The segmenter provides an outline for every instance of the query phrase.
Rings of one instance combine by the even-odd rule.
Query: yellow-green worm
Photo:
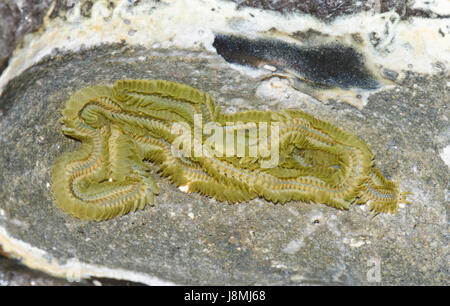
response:
[[[362,140],[330,123],[318,119],[300,110],[266,111],[250,111],[224,115],[208,94],[183,84],[160,80],[119,80],[112,86],[96,85],[79,90],[68,99],[61,120],[64,134],[80,141],[82,145],[77,151],[67,152],[56,159],[52,168],[52,192],[56,203],[63,211],[81,219],[101,221],[119,216],[154,204],[154,195],[159,193],[159,187],[150,175],[149,164],[157,165],[159,174],[189,192],[195,192],[231,203],[248,201],[259,196],[275,203],[294,201],[323,203],[339,209],[348,209],[352,203],[368,204],[372,211],[396,213],[399,203],[409,203],[406,199],[407,192],[400,192],[397,184],[386,179],[373,165],[374,156],[370,149]],[[277,137],[277,163],[269,167],[261,166],[272,157],[258,149],[263,142],[271,149],[276,148],[271,141]],[[203,126],[215,127],[215,132],[224,142],[209,144],[212,134],[196,134],[198,122]],[[179,146],[180,129],[174,129],[177,125],[183,128],[194,145],[194,149],[186,149],[185,143]],[[225,154],[224,147],[230,148],[228,135],[232,135],[231,146],[238,151],[241,145],[241,154]],[[195,144],[206,147],[199,150],[201,154],[179,154],[183,152],[192,153],[195,149]],[[263,126],[266,130],[260,128],[256,134],[252,129]],[[256,150],[250,151],[255,142]]]

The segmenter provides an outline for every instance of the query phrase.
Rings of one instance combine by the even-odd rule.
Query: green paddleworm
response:
[[[111,87],[98,85],[81,89],[70,97],[63,112],[62,129],[64,134],[82,142],[81,146],[77,151],[65,153],[55,160],[52,170],[52,191],[56,204],[67,213],[82,219],[100,221],[116,217],[154,204],[154,195],[159,193],[159,188],[149,173],[149,164],[157,165],[161,176],[167,177],[176,185],[188,192],[195,192],[231,203],[247,201],[260,196],[273,203],[295,201],[323,203],[339,209],[348,209],[352,203],[362,204],[367,203],[372,211],[396,213],[399,203],[409,203],[406,199],[407,192],[400,192],[397,184],[386,179],[373,165],[373,154],[368,146],[356,136],[299,110],[269,111],[251,111],[228,114],[222,113],[208,94],[183,84],[160,80],[119,80]]]

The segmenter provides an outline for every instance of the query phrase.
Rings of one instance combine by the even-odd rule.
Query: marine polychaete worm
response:
[[[64,153],[56,159],[52,168],[52,192],[56,203],[63,211],[81,219],[101,221],[119,216],[154,204],[154,195],[159,193],[159,188],[150,174],[149,164],[157,165],[160,176],[166,177],[177,186],[182,186],[189,192],[195,192],[231,203],[247,201],[259,197],[275,203],[294,201],[323,203],[339,209],[348,209],[352,203],[366,204],[376,212],[396,212],[400,203],[409,203],[406,199],[407,192],[400,192],[397,184],[386,179],[373,165],[374,156],[370,149],[362,140],[330,123],[318,119],[300,110],[266,111],[252,111],[224,114],[208,94],[183,84],[160,80],[119,80],[113,86],[95,85],[79,90],[69,98],[63,111],[62,130],[64,134],[80,141],[82,145],[78,150]],[[277,136],[277,165],[263,168],[261,163],[271,158],[257,150],[255,156],[214,156],[214,143],[208,154],[181,156],[174,148],[178,135],[173,128],[175,124],[183,124],[194,133],[196,118],[201,118],[203,125],[214,124],[217,133],[238,133],[243,130],[244,141],[232,139],[231,147],[243,146],[247,153],[255,139],[249,127],[265,123],[267,139]],[[202,146],[207,143],[208,137],[202,134],[199,141]]]

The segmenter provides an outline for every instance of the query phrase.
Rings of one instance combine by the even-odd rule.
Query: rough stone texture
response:
[[[32,32],[38,29],[51,4],[55,3],[49,18],[58,18],[66,19],[66,12],[75,6],[75,4],[81,2],[81,15],[85,17],[90,17],[92,6],[98,0],[2,0],[0,3],[0,74],[7,65],[9,59],[14,49],[20,42],[25,34]],[[285,14],[296,13],[300,12],[314,16],[324,21],[331,21],[340,16],[344,16],[370,10],[381,13],[389,11],[396,11],[403,20],[411,16],[418,16],[428,18],[449,18],[449,16],[440,15],[435,12],[412,8],[413,1],[383,0],[310,0],[306,1],[286,0],[228,0],[235,2],[238,8],[245,7],[253,7],[262,9],[275,11]],[[129,3],[138,4],[141,0],[129,0]],[[111,1],[109,5],[114,6],[114,2]]]
[[[9,58],[15,47],[21,40],[25,34],[35,31],[40,26],[49,6],[53,0],[2,0],[0,3],[0,74],[7,65]]]
[[[6,67],[9,57],[11,53],[15,46],[15,40],[16,36],[15,34],[20,18],[18,10],[16,5],[11,1],[0,2],[0,61],[0,72]]]
[[[362,11],[372,11],[378,13],[393,11],[397,12],[402,19],[405,19],[412,16],[418,16],[428,18],[448,18],[448,16],[442,16],[431,11],[413,8],[414,1],[398,0],[308,0],[304,1],[290,0],[229,0],[238,4],[238,8],[246,6],[276,11],[284,14],[302,12],[316,17],[324,21],[331,21],[340,16],[344,16],[358,13]]]
[[[442,72],[433,77],[408,73],[406,79],[393,88],[373,95],[368,106],[360,111],[348,105],[333,102],[319,103],[293,95],[280,96],[275,100],[267,100],[254,95],[260,82],[231,69],[218,55],[171,50],[149,50],[118,45],[100,47],[78,53],[56,54],[35,65],[10,82],[0,99],[0,163],[3,168],[0,172],[0,224],[10,235],[45,251],[62,263],[74,258],[82,262],[141,272],[180,284],[288,285],[301,284],[379,284],[370,282],[379,266],[381,284],[406,285],[448,285],[448,229],[449,169],[439,157],[439,150],[449,142],[448,76]],[[386,176],[400,179],[402,189],[414,191],[413,205],[400,209],[397,215],[374,215],[362,207],[354,206],[348,211],[340,211],[326,206],[292,202],[285,205],[275,205],[260,199],[236,205],[228,205],[200,195],[183,193],[165,179],[153,175],[163,191],[156,198],[154,207],[101,223],[80,221],[65,214],[53,203],[50,191],[50,170],[53,160],[63,152],[75,149],[79,144],[63,136],[58,121],[66,99],[78,89],[98,82],[109,84],[124,78],[159,78],[186,83],[210,93],[226,111],[258,109],[300,108],[355,133],[370,144],[377,158],[376,163]]]

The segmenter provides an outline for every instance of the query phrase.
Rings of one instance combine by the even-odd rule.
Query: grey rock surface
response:
[[[7,65],[10,56],[16,46],[21,40],[25,34],[35,31],[41,24],[44,16],[53,0],[2,0],[0,3],[0,74]]]
[[[122,45],[105,45],[77,53],[55,54],[30,68],[8,84],[0,98],[0,196],[0,224],[10,236],[45,251],[48,257],[55,258],[61,265],[75,258],[80,262],[141,273],[178,284],[208,285],[257,285],[336,284],[448,285],[448,229],[449,169],[439,156],[439,152],[448,142],[449,98],[447,81],[449,76],[442,72],[432,76],[407,73],[407,77],[396,86],[373,95],[364,110],[331,101],[323,103],[284,96],[271,102],[254,95],[260,81],[233,70],[219,55],[178,50],[132,48]],[[66,99],[78,89],[95,83],[112,84],[116,79],[163,79],[186,83],[211,94],[225,111],[260,109],[300,108],[356,134],[368,143],[376,155],[376,164],[386,176],[398,179],[403,189],[414,192],[412,205],[401,208],[396,215],[374,215],[362,207],[354,206],[348,211],[340,211],[320,204],[312,205],[296,202],[276,206],[259,198],[244,204],[230,205],[196,194],[183,193],[167,180],[152,174],[163,192],[155,198],[155,206],[105,222],[84,222],[64,214],[53,202],[50,190],[50,170],[54,159],[63,152],[77,148],[78,143],[63,136],[58,121]]]
[[[15,33],[19,23],[20,18],[18,10],[16,5],[11,1],[2,1],[0,4],[0,51],[1,49],[0,58],[0,73],[5,68],[10,55],[15,47],[15,40],[16,36]]]

